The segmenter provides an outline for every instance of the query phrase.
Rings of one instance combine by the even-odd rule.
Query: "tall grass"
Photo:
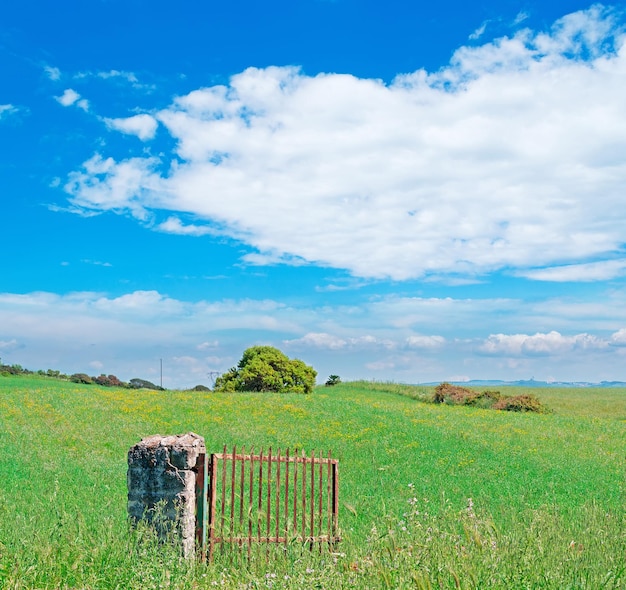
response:
[[[361,383],[319,389],[311,396],[130,391],[79,385],[32,377],[0,377],[0,579],[1,588],[269,588],[625,588],[624,556],[626,551],[626,429],[621,408],[626,392],[614,391],[617,411],[594,415],[593,391],[577,405],[564,398],[581,395],[577,389],[552,392],[552,400],[536,392],[556,412],[545,416],[419,403],[430,394],[427,388]],[[159,545],[148,529],[129,530],[126,519],[126,453],[142,436],[191,431],[204,435],[209,450],[221,450],[223,445],[329,450],[340,460],[340,522],[343,540],[334,554],[309,552],[293,545],[281,558],[232,564],[228,555],[218,554],[214,565],[186,564],[169,544]]]

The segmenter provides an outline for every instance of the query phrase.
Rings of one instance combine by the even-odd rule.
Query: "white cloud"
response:
[[[363,349],[393,349],[397,346],[393,340],[386,338],[381,338],[368,334],[352,337],[341,337],[327,333],[309,332],[300,338],[291,340],[285,340],[283,343],[289,346],[299,348],[315,348],[331,350],[350,349],[350,350]]]
[[[110,70],[107,72],[102,71],[95,74],[99,77],[103,79],[122,78],[132,83],[137,83],[138,80],[135,74],[131,72],[115,70]]]
[[[346,340],[327,333],[317,333],[311,332],[298,339],[285,341],[285,344],[294,346],[302,345],[306,347],[311,347],[322,348],[332,350],[344,349],[349,344]]]
[[[215,235],[217,233],[213,228],[206,226],[200,226],[193,224],[184,225],[178,217],[171,216],[163,222],[155,226],[155,229],[162,232],[183,235],[188,235],[197,236],[211,234]]]
[[[369,378],[374,370],[379,378],[408,382],[440,381],[452,375],[509,379],[548,376],[558,380],[620,380],[626,341],[626,316],[613,313],[625,302],[617,298],[605,301],[606,327],[593,332],[580,330],[580,325],[589,325],[582,301],[563,312],[565,319],[578,313],[578,331],[523,332],[527,324],[562,324],[558,301],[536,304],[504,300],[477,300],[429,299],[389,297],[374,301],[363,300],[352,307],[325,305],[321,307],[290,306],[271,300],[184,301],[155,291],[134,291],[117,296],[88,292],[59,295],[52,293],[0,294],[0,356],[33,369],[52,367],[69,373],[103,368],[125,380],[138,376],[152,380],[158,377],[159,359],[164,359],[166,386],[190,386],[206,381],[209,371],[224,371],[237,362],[246,347],[256,344],[275,345],[313,365],[320,375],[336,373],[347,379]],[[502,326],[501,332],[488,335],[485,326]],[[96,359],[103,367],[90,365]]]
[[[150,92],[156,88],[154,84],[147,84],[140,82],[135,73],[127,71],[111,69],[107,71],[83,71],[73,76],[76,80],[91,79],[101,80],[114,83],[128,85],[135,89]]]
[[[55,97],[58,102],[64,106],[70,106],[80,99],[80,94],[70,88],[69,88],[64,91],[63,95],[59,97]]]
[[[487,27],[487,25],[489,21],[484,21],[473,33],[469,35],[469,39],[472,40],[476,40],[480,38],[484,33]]]
[[[196,346],[197,350],[202,351],[214,349],[218,347],[220,343],[216,340],[212,340],[214,341],[205,341],[198,345]]]
[[[18,342],[16,339],[12,339],[8,341],[6,341],[0,340],[0,350],[5,351],[10,351],[16,349],[18,346]]]
[[[516,16],[513,22],[515,26],[520,24],[525,21],[530,17],[529,13],[524,11],[520,11]]]
[[[44,71],[49,79],[53,81],[58,81],[61,77],[61,72],[59,68],[50,66],[45,66]]]
[[[85,99],[80,97],[82,96],[74,90],[68,87],[61,96],[55,98],[61,105],[66,107],[70,106],[75,105],[85,111],[89,111],[89,102]]]
[[[17,113],[19,109],[13,105],[11,104],[1,104],[0,107],[0,120],[1,120],[6,117],[11,115]]]
[[[125,118],[114,118],[116,119],[105,118],[104,120],[109,128],[114,129],[123,133],[137,136],[140,140],[145,141],[154,138],[158,124],[156,120],[151,116],[147,114],[140,114]]]
[[[445,343],[445,338],[438,336],[421,336],[417,335],[415,336],[411,336],[406,339],[406,343],[409,348],[436,349],[441,348]]]
[[[130,159],[118,164],[111,158],[104,159],[97,154],[84,164],[82,171],[70,174],[69,181],[64,188],[75,195],[72,203],[77,207],[85,209],[88,213],[92,211],[123,210],[130,210],[136,218],[145,221],[149,218],[146,208],[149,204],[150,199],[146,199],[147,195],[156,189],[157,180],[149,171],[154,164],[154,160],[141,158]]]
[[[108,167],[95,170],[93,157],[66,187],[75,205],[89,209],[112,209],[103,192],[115,199],[115,210],[159,210],[192,215],[222,227],[229,235],[257,249],[253,263],[310,263],[346,269],[356,277],[405,279],[451,274],[460,279],[502,269],[524,269],[610,259],[622,247],[626,210],[622,205],[626,171],[626,74],[626,51],[612,12],[597,5],[559,20],[548,32],[535,33],[527,29],[483,46],[458,48],[449,66],[435,73],[420,71],[400,77],[392,84],[337,74],[304,75],[294,67],[251,68],[231,78],[229,85],[204,88],[180,97],[155,116],[177,142],[175,159],[181,162],[162,175],[169,162],[140,157],[124,160],[102,159]]]
[[[568,353],[574,350],[590,350],[606,348],[608,344],[605,340],[589,334],[579,334],[572,336],[564,336],[554,330],[548,333],[537,333],[533,335],[519,334],[510,335],[502,334],[490,335],[480,348],[483,353],[492,355],[511,356],[550,356]]]
[[[585,282],[609,280],[615,278],[626,275],[626,259],[617,259],[598,262],[567,265],[540,269],[522,270],[516,272],[515,275],[537,280],[543,281],[564,282]]]
[[[613,346],[626,347],[626,329],[623,328],[612,334],[610,340],[610,344]]]

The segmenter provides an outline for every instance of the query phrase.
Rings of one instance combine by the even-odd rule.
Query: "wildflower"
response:
[[[312,568],[306,568],[305,572],[307,573],[305,574],[310,574],[314,573],[315,570]]]
[[[472,498],[468,498],[468,503],[467,508],[466,510],[469,517],[473,518],[477,517],[476,516],[474,512],[474,504]]]

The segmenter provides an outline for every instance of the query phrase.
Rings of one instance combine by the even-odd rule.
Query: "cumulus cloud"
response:
[[[105,122],[109,128],[119,131],[125,134],[133,135],[137,136],[140,140],[145,141],[152,139],[155,136],[158,124],[156,120],[151,116],[147,114],[140,114],[125,118],[116,118],[114,119],[106,118]]]
[[[623,328],[612,334],[610,340],[610,344],[613,346],[626,347],[626,329]]]
[[[151,173],[151,169],[154,164],[154,159],[135,158],[117,164],[112,158],[103,158],[97,154],[84,164],[82,171],[72,173],[65,187],[67,191],[76,194],[72,205],[85,210],[87,214],[94,211],[121,210],[130,210],[135,217],[143,221],[147,220],[149,216],[147,210],[150,205],[150,199],[147,195],[152,193],[158,180]]]
[[[61,96],[55,98],[61,105],[66,107],[70,106],[75,105],[85,111],[89,111],[89,102],[85,99],[81,98],[81,95],[72,89],[68,87]]]
[[[63,94],[63,95],[59,97],[55,97],[58,102],[64,106],[70,106],[79,100],[80,96],[77,92],[72,89],[66,89]]]
[[[325,305],[319,308],[292,306],[272,300],[238,299],[186,301],[155,291],[134,291],[115,296],[93,292],[70,293],[62,296],[54,293],[0,294],[0,356],[11,355],[11,360],[33,369],[52,367],[68,372],[84,372],[95,359],[122,379],[157,376],[160,357],[167,366],[167,385],[182,384],[193,386],[211,371],[224,371],[237,362],[247,345],[268,344],[293,352],[323,374],[337,373],[337,357],[341,356],[341,377],[367,378],[371,369],[383,378],[412,382],[435,381],[456,374],[495,378],[527,378],[529,374],[554,376],[560,380],[619,379],[626,339],[626,313],[617,318],[608,318],[619,303],[616,299],[606,312],[609,330],[534,333],[521,331],[486,334],[484,325],[503,325],[519,327],[527,323],[559,323],[558,304],[539,306],[516,301],[400,298],[390,296],[381,300],[361,302],[353,307]],[[586,324],[582,304],[577,311],[580,323]],[[468,326],[473,336],[457,337]],[[563,312],[565,319],[576,312],[571,308]],[[12,352],[19,349],[19,358]]]
[[[93,210],[112,209],[101,197],[117,185],[115,211],[163,211],[171,215],[188,214],[223,226],[229,235],[254,247],[261,262],[310,263],[346,269],[356,277],[406,279],[437,275],[474,276],[502,269],[534,269],[612,259],[622,246],[626,212],[622,204],[626,170],[626,101],[626,51],[615,14],[597,5],[567,16],[542,33],[526,29],[484,45],[458,48],[449,65],[432,74],[422,70],[398,77],[392,84],[340,74],[305,75],[294,67],[251,68],[232,77],[228,85],[203,88],[180,97],[156,115],[178,146],[172,160],[141,157],[119,160],[103,158],[108,168],[95,170],[92,157],[66,186],[73,204]],[[536,269],[526,275],[543,278]]]
[[[488,339],[481,345],[480,349],[484,354],[506,356],[549,356],[562,354],[577,350],[589,350],[606,348],[608,344],[605,340],[589,334],[579,334],[572,336],[564,336],[555,330],[548,333],[537,333],[533,335],[519,334],[510,335],[502,334],[490,335]]]

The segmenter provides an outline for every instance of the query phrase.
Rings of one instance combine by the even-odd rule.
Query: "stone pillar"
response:
[[[127,479],[128,487],[128,514],[132,522],[143,520],[154,524],[161,537],[172,532],[181,540],[183,555],[188,558],[195,556],[196,482],[198,455],[206,453],[204,438],[192,432],[186,434],[167,436],[155,435],[144,438],[129,450]]]

